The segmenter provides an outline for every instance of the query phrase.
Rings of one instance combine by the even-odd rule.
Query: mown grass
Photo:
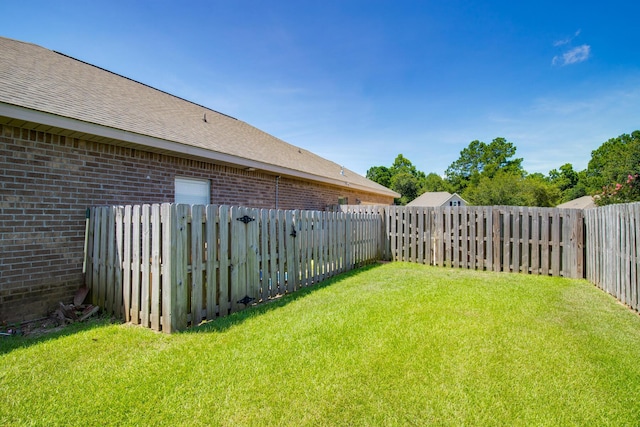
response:
[[[0,340],[0,425],[226,425],[452,425],[585,425],[637,426],[640,419],[640,318],[585,281],[543,277],[444,269],[395,262],[360,270],[263,306],[220,319],[184,333],[167,336],[136,327],[98,322],[39,339],[11,338]]]

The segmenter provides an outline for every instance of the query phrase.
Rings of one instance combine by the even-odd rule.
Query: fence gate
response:
[[[231,308],[232,313],[239,310],[260,299],[261,272],[259,254],[259,210],[239,207],[231,209],[230,218],[230,242],[231,254],[230,273],[231,277],[230,284]]]

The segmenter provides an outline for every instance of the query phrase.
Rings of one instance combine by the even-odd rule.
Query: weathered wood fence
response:
[[[285,211],[222,206],[194,206],[170,204],[115,207],[97,207],[91,209],[87,257],[87,283],[91,290],[93,303],[129,322],[168,332],[178,330],[311,285],[348,270],[381,259],[412,262],[457,268],[558,276],[587,279],[636,311],[640,311],[640,202],[586,210],[500,206],[422,208],[391,206],[342,206],[342,212]]]
[[[596,285],[636,311],[640,311],[640,203],[611,205],[585,211],[586,235],[586,279]]]
[[[390,206],[384,208],[361,206],[344,206],[343,210],[348,212],[375,213],[383,215],[388,239],[381,251],[386,258],[391,260],[414,262],[448,267],[582,278],[584,269],[583,228],[583,211],[573,209],[541,208],[504,206],[432,207],[412,207]]]
[[[217,316],[223,316],[257,302],[265,301],[319,282],[340,273],[379,259],[383,228],[381,215],[327,212],[266,210],[211,205],[207,206],[164,204],[158,205],[95,207],[91,209],[88,239],[86,283],[90,287],[93,303],[129,322],[169,333]]]

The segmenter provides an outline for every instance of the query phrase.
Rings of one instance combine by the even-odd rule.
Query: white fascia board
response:
[[[185,155],[197,157],[213,161],[236,165],[241,168],[253,168],[278,175],[282,175],[354,189],[377,194],[382,193],[367,187],[342,180],[329,178],[254,160],[248,159],[168,140],[153,137],[58,115],[0,102],[0,116],[49,126],[121,141],[135,144],[151,148],[173,152],[177,155]],[[390,189],[386,194],[390,196],[400,197]]]

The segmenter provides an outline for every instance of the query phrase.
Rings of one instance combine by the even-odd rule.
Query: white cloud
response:
[[[580,35],[581,31],[579,28],[572,36],[571,36],[564,39],[559,39],[561,40],[554,41],[553,46],[557,47],[569,44],[573,41],[573,39]]]
[[[552,64],[555,65],[559,65],[563,66],[582,62],[586,61],[590,57],[591,51],[591,47],[585,44],[574,48],[566,52],[561,55],[557,55],[553,57]]]
[[[573,38],[568,38],[559,40],[553,42],[553,46],[556,47],[562,46],[570,43],[572,39]]]

